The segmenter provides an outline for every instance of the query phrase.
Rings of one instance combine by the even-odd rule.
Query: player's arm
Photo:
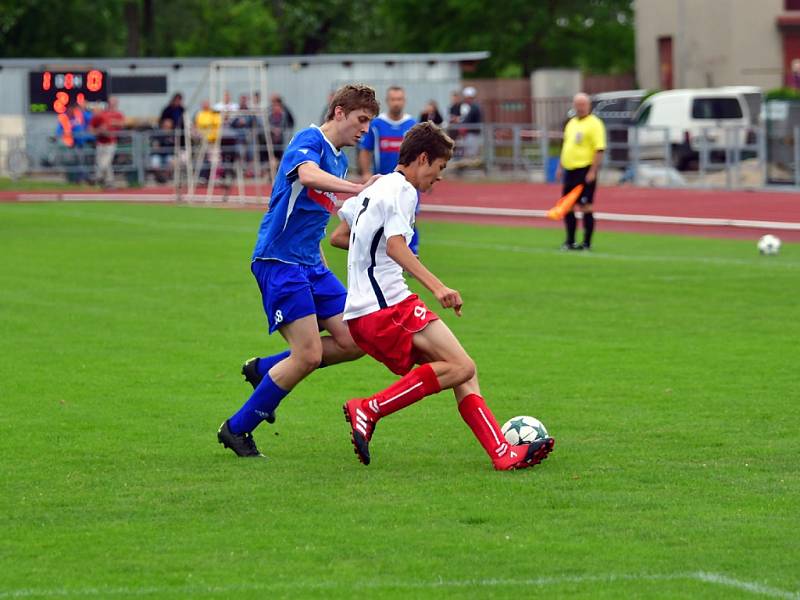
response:
[[[586,182],[589,183],[593,182],[595,180],[601,164],[602,164],[604,153],[604,149],[596,150],[592,163],[586,175]]]
[[[325,268],[328,268],[329,266],[327,261],[323,250],[322,244],[320,241],[320,255],[321,261]]]
[[[323,170],[314,162],[309,161],[301,164],[297,169],[299,180],[304,187],[315,189],[326,192],[358,194],[362,190],[373,183],[380,175],[374,175],[366,183],[356,183],[345,180]]]
[[[354,196],[345,200],[338,212],[341,222],[331,235],[330,242],[332,246],[343,249],[348,250],[352,223],[356,213],[357,208],[358,198]]]
[[[432,292],[443,308],[453,308],[457,316],[461,316],[461,308],[463,303],[459,292],[446,286],[430,271],[425,267],[419,259],[411,252],[403,235],[397,235],[387,238],[387,255]]]
[[[587,184],[595,181],[604,157],[604,152],[606,145],[606,137],[604,125],[599,120],[593,136],[596,148],[592,163],[586,177]]]
[[[351,231],[350,226],[346,221],[342,220],[330,236],[330,244],[334,247],[346,250],[349,250],[349,242]]]
[[[360,149],[358,153],[358,162],[363,181],[367,181],[372,175],[372,167],[373,157],[371,151],[364,149]]]

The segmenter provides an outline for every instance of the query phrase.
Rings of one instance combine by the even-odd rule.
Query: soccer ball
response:
[[[538,440],[547,439],[549,435],[543,423],[534,417],[528,416],[517,416],[507,421],[502,427],[502,432],[508,443],[512,445],[529,444]]]
[[[777,255],[781,246],[781,240],[777,237],[771,234],[766,234],[759,239],[757,246],[760,253],[764,255]]]

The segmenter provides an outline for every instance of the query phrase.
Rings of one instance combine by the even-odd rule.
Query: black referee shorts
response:
[[[567,194],[578,185],[584,184],[584,188],[580,198],[576,201],[581,206],[588,204],[593,204],[593,198],[596,186],[596,179],[591,183],[586,183],[585,178],[591,166],[570,170],[565,169],[564,174],[562,196]]]

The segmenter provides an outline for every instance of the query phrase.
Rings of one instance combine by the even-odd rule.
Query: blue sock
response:
[[[276,364],[286,358],[290,355],[290,351],[286,349],[286,351],[273,355],[267,357],[259,358],[257,364],[257,370],[262,377],[267,375],[270,369]]]
[[[288,393],[276,385],[267,374],[262,380],[246,403],[229,420],[229,427],[232,433],[239,435],[243,433],[253,431],[267,415],[274,410]]]

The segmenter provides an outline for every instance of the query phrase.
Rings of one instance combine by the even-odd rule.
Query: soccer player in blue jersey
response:
[[[334,202],[336,192],[356,194],[376,180],[378,175],[360,184],[344,180],[349,162],[341,149],[358,143],[380,108],[371,87],[346,84],[332,98],[325,123],[320,128],[313,125],[297,133],[290,142],[280,163],[268,209],[262,220],[252,258],[251,270],[259,285],[270,334],[278,330],[288,343],[289,350],[269,357],[252,359],[243,366],[243,373],[254,388],[253,394],[237,412],[220,426],[217,440],[239,456],[261,456],[251,433],[263,420],[274,421],[274,412],[281,400],[304,378],[318,367],[356,359],[364,354],[353,341],[342,318],[347,290],[327,267],[320,247],[330,216],[336,210]],[[320,330],[326,330],[330,335],[320,336]]]
[[[392,86],[387,89],[386,100],[387,112],[379,114],[372,122],[368,132],[362,139],[359,145],[359,165],[364,180],[368,179],[373,173],[384,174],[391,174],[398,165],[400,146],[407,132],[416,124],[416,120],[410,115],[405,112],[406,97],[404,89],[399,86]],[[415,225],[414,233],[409,246],[414,254],[418,256],[419,236]],[[419,213],[419,198],[416,210]]]

